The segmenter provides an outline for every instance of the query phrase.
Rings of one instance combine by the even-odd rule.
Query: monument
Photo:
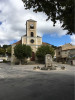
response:
[[[46,54],[45,57],[45,67],[52,67],[52,56],[50,54]]]

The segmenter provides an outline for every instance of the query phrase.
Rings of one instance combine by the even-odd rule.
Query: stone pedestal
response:
[[[46,54],[45,57],[45,67],[52,67],[52,56],[50,54]]]

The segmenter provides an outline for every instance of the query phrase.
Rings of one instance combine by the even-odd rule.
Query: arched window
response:
[[[34,29],[34,25],[32,24],[30,24],[30,29]]]
[[[31,37],[35,36],[34,35],[33,31],[32,33],[31,31]]]

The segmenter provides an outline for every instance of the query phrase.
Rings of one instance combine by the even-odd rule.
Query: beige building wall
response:
[[[36,45],[36,38],[32,37],[27,37],[27,45]],[[29,42],[33,39],[34,41],[34,43]]]
[[[11,63],[15,62],[14,50],[14,47],[17,45],[14,44],[10,47],[12,47],[11,50],[12,54],[11,52]]]
[[[75,49],[71,49],[73,50],[70,50],[69,56],[71,57],[75,57]]]
[[[42,38],[36,35],[38,34],[36,32],[37,28],[36,25],[37,27],[37,22],[32,20],[28,20],[26,23],[26,30],[27,28],[26,32],[26,36],[22,37],[22,44],[25,44],[31,46],[31,47],[34,53],[35,51],[36,53],[37,48],[42,45]],[[32,30],[30,27],[32,24],[34,27]],[[31,32],[33,32],[33,36],[31,36]],[[34,40],[33,44],[32,42],[31,44],[31,40]]]
[[[75,56],[75,46],[71,44],[66,44],[64,45],[63,45],[57,48],[56,53],[57,62],[58,61],[65,62],[69,64],[72,64],[72,62],[74,66],[74,62],[75,60],[73,60]]]
[[[73,60],[73,65],[75,65],[75,60]]]
[[[42,38],[38,36],[37,35],[36,30],[37,32],[37,22],[33,20],[29,19],[31,20],[27,20],[26,25],[26,35],[22,36],[21,41],[21,43],[19,41],[19,44],[22,44],[20,43],[25,44],[31,46],[33,52],[36,53],[38,46],[39,48],[42,44]],[[11,63],[14,63],[19,61],[14,55],[14,48],[16,45],[16,43],[12,45],[12,52],[11,59]],[[34,41],[32,44],[31,40],[35,40]],[[33,28],[29,27],[32,25],[33,25]],[[33,36],[32,37],[31,32],[33,32]]]
[[[61,57],[61,53],[62,49],[61,47],[59,48],[57,48],[56,51],[56,56],[57,58]]]
[[[36,27],[37,23],[36,21],[27,21],[26,24],[26,32],[27,30],[26,34],[27,32],[27,37],[31,37],[30,34],[32,32],[34,32],[34,37],[37,37],[36,31]],[[35,26],[34,27],[34,29],[31,29],[30,26],[31,25]]]
[[[42,45],[42,39],[43,38],[39,37],[38,36],[36,45]]]
[[[31,46],[31,47],[34,53],[35,51],[36,53],[38,46],[39,48],[42,44],[42,38],[41,37],[37,38],[39,37],[22,37],[22,44],[25,44]],[[31,41],[32,38],[34,41],[34,43],[29,42]]]
[[[23,36],[22,39],[22,44],[26,44],[27,42],[26,36]]]
[[[19,62],[19,59],[16,58],[14,54],[14,48],[16,45],[17,44],[13,44],[12,46],[11,53],[12,51],[11,58],[11,64],[15,64],[13,63]]]
[[[54,54],[55,52],[54,57],[55,59],[56,57],[56,50],[54,50]]]
[[[61,57],[64,58],[69,57],[69,52],[71,51],[68,50],[63,51],[61,53]]]

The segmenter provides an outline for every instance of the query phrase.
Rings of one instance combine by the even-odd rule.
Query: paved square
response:
[[[33,70],[33,66],[34,67],[38,65],[21,65],[17,66],[5,64],[0,63],[0,100],[74,100],[74,74],[75,66],[65,65],[64,65],[66,68],[66,70],[60,70],[44,71],[37,71],[39,70],[35,71]],[[59,68],[63,65],[62,64],[58,64]],[[40,65],[38,66],[42,67],[45,65]]]

